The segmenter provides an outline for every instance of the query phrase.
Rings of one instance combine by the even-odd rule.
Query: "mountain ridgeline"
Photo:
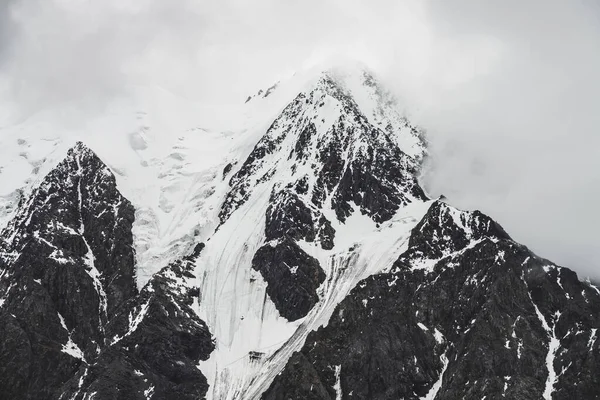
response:
[[[138,293],[136,284],[132,229],[134,207],[118,192],[113,174],[90,149],[79,142],[21,206],[16,217],[2,233],[2,255],[0,259],[0,338],[0,399],[65,399],[102,398],[144,399],[153,394],[160,398],[199,398],[206,392],[206,381],[195,365],[215,348],[208,328],[190,309],[193,289],[181,290],[185,285],[180,284],[189,274],[187,264],[193,260],[184,260],[161,271]]]
[[[0,399],[263,399],[267,400],[426,399],[600,399],[600,290],[571,271],[542,258],[512,239],[496,221],[478,211],[460,211],[441,199],[429,199],[416,179],[426,150],[422,132],[399,113],[396,103],[369,72],[350,74],[331,70],[319,75],[290,97],[244,155],[224,169],[216,210],[206,210],[215,228],[205,240],[192,242],[176,260],[163,266],[143,285],[138,285],[135,227],[136,207],[119,192],[118,177],[88,146],[78,141],[59,164],[19,203],[15,214],[0,235]],[[282,82],[268,91],[270,99],[286,86]],[[265,98],[249,98],[250,105]]]

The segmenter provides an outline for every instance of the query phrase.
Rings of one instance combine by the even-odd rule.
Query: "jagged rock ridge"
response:
[[[189,276],[191,260],[184,260],[161,271],[138,293],[135,278],[135,262],[131,229],[134,218],[133,206],[118,192],[113,174],[90,149],[79,142],[67,156],[42,182],[1,235],[0,280],[0,329],[3,340],[0,349],[0,398],[45,399],[69,398],[84,399],[95,393],[95,398],[147,398],[148,391],[159,393],[177,393],[180,398],[199,398],[207,391],[205,380],[196,367],[197,361],[207,357],[214,346],[208,328],[189,308],[198,293],[177,282]]]
[[[600,346],[595,339],[600,325],[600,292],[594,287],[579,281],[573,272],[538,257],[523,246],[513,242],[497,223],[479,212],[461,212],[441,202],[436,202],[412,233],[408,250],[400,257],[391,272],[373,276],[360,283],[336,309],[327,326],[310,334],[302,350],[293,355],[285,368],[264,395],[263,399],[471,399],[494,398],[537,399],[598,398],[600,391],[600,383],[596,377],[600,366]]]
[[[94,398],[161,399],[196,399],[203,398],[208,388],[206,379],[196,367],[200,360],[206,360],[214,348],[213,339],[204,321],[200,320],[192,308],[194,300],[198,295],[197,288],[188,281],[195,279],[192,273],[193,263],[204,245],[199,245],[194,253],[164,268],[149,281],[137,296],[129,300],[111,319],[107,327],[106,346],[92,365],[83,365],[75,376],[64,385],[62,398],[85,399],[94,392]]]
[[[2,378],[1,391],[8,398],[48,398],[74,373],[81,363],[96,357],[102,347],[108,316],[125,301],[136,294],[131,231],[134,207],[117,192],[114,177],[96,156],[80,143],[67,156],[44,180],[3,233],[0,287],[0,316],[5,337],[10,339],[4,342],[1,357]]]

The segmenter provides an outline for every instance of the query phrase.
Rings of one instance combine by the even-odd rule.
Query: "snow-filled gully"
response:
[[[549,338],[548,351],[546,358],[546,365],[548,374],[543,395],[544,400],[552,400],[552,394],[554,390],[554,386],[558,379],[558,377],[554,368],[554,363],[556,354],[560,346],[560,340],[557,338],[555,328],[557,323],[560,318],[561,314],[557,311],[554,316],[552,328],[533,300],[530,294],[530,298],[542,326],[547,333]]]

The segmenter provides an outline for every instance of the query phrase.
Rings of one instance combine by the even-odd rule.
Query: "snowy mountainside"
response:
[[[229,180],[230,190],[225,196],[219,217],[221,224],[198,260],[198,275],[201,280],[200,316],[212,327],[217,341],[217,347],[210,360],[200,366],[212,383],[212,398],[236,398],[250,381],[269,375],[274,363],[268,365],[257,359],[250,364],[244,358],[249,352],[274,353],[286,340],[285,352],[294,351],[304,335],[291,336],[296,332],[307,332],[324,322],[323,318],[358,280],[376,271],[390,266],[400,253],[402,240],[425,211],[426,198],[414,178],[425,147],[408,146],[413,156],[400,149],[402,135],[393,136],[370,121],[382,121],[382,116],[374,113],[371,119],[366,118],[345,81],[334,71],[327,71],[311,81],[283,109]],[[362,240],[366,244],[376,236],[388,248],[382,251],[386,265],[366,266],[360,250]],[[414,128],[404,121],[404,134],[411,136],[403,142],[419,139]],[[371,83],[373,78],[361,71],[358,76]],[[367,95],[372,87],[364,85]]]
[[[4,129],[0,176],[3,183],[0,270],[0,334],[9,339],[0,343],[0,395],[8,398],[127,399],[457,399],[507,398],[526,399],[598,398],[600,289],[516,243],[493,219],[477,211],[461,211],[440,200],[429,199],[416,180],[427,149],[421,132],[402,116],[392,96],[360,65],[301,72],[258,92],[238,108],[194,105],[157,88],[141,90],[140,98],[121,102],[85,126],[85,136],[74,130],[53,131],[42,113]],[[46,365],[54,365],[52,373],[42,374]]]
[[[204,110],[201,106],[192,105],[158,88],[141,88],[136,97],[117,100],[103,113],[77,125],[62,125],[53,114],[60,111],[49,110],[40,112],[19,123],[3,127],[0,131],[3,146],[0,150],[0,226],[5,226],[16,211],[19,201],[28,197],[32,190],[64,157],[66,153],[80,139],[95,151],[115,174],[119,189],[134,204],[136,212],[134,231],[138,266],[145,266],[138,274],[140,288],[156,270],[184,255],[212,229],[210,210],[218,208],[218,200],[211,200],[233,141],[233,133],[222,129],[219,113],[213,109]]]

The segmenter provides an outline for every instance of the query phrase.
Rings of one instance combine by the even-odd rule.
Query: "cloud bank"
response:
[[[427,130],[432,147],[424,182],[432,195],[443,193],[456,205],[469,209],[478,208],[496,218],[516,238],[543,256],[576,270],[582,275],[600,278],[600,262],[595,254],[600,245],[600,216],[596,204],[600,194],[600,81],[600,7],[594,0],[575,0],[567,2],[523,1],[430,0],[422,1],[362,0],[290,1],[272,0],[211,2],[203,0],[164,1],[160,0],[7,0],[0,5],[0,116],[5,123],[63,103],[76,108],[81,114],[100,113],[111,100],[139,86],[158,86],[194,101],[220,103],[238,101],[293,69],[339,55],[354,57],[370,65],[400,97],[407,113]]]

